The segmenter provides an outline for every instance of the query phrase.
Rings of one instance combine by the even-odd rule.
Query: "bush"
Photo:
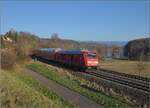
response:
[[[4,69],[12,69],[13,68],[15,63],[16,55],[10,50],[4,49],[6,50],[2,50],[0,51],[1,53],[1,68]]]

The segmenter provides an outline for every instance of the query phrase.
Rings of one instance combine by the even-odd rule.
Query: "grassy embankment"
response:
[[[81,79],[81,80],[75,80],[74,76],[71,76],[71,77],[64,72],[59,72],[59,70],[56,70],[44,64],[37,62],[35,63],[29,64],[27,67],[33,70],[50,79],[53,80],[62,85],[68,87],[68,88],[73,90],[97,102],[98,103],[99,103],[105,106],[105,107],[114,108],[129,108],[134,107],[134,106],[128,103],[126,103],[117,99],[107,95],[101,92],[96,92],[86,88],[82,86],[81,87],[82,80],[80,77],[79,79]]]
[[[40,84],[40,83],[29,76],[22,72],[4,71],[2,70],[0,73],[0,104],[1,108],[69,108],[73,107],[70,103],[64,100],[56,94],[55,93],[50,91],[44,86]]]
[[[142,77],[145,77],[150,78],[150,71],[149,73],[150,69],[150,62],[141,62],[137,61],[123,60],[111,60],[107,61],[102,61],[99,65],[100,68],[111,70],[119,72],[128,74],[140,76],[139,75]],[[144,68],[140,71],[139,70],[140,67]]]

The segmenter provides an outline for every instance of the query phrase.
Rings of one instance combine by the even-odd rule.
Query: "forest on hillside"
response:
[[[130,41],[125,45],[124,50],[124,55],[128,57],[129,59],[134,60],[150,60],[150,38],[145,38],[143,39],[139,39]]]

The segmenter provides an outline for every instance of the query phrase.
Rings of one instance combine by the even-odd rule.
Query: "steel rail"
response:
[[[97,71],[99,72],[95,71],[87,71],[85,72],[91,75],[105,79],[111,81],[119,83],[123,85],[129,86],[143,91],[146,92],[150,92],[149,82],[146,83],[141,80],[142,81],[135,80],[137,79],[132,79],[127,77],[114,74],[104,72],[100,71],[101,72]]]

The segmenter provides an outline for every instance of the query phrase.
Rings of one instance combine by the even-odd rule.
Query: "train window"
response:
[[[96,58],[96,54],[94,53],[88,53],[87,57],[88,55],[88,58]]]

